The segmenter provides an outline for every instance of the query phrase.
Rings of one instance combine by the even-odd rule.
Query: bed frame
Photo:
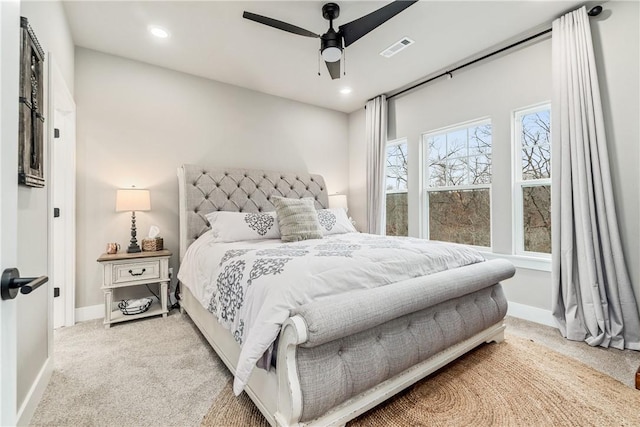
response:
[[[294,311],[282,328],[278,341],[275,370],[254,369],[245,390],[269,423],[275,426],[323,426],[344,424],[484,342],[502,342],[507,304],[499,282],[513,276],[515,269],[508,261],[493,260],[373,289],[353,291],[348,297],[340,295],[305,305]],[[215,210],[255,212],[275,210],[270,201],[272,195],[288,197],[314,197],[318,208],[328,207],[327,191],[322,176],[241,169],[214,170],[185,164],[178,171],[180,194],[180,255],[181,261],[188,246],[209,227],[204,215]],[[230,333],[196,300],[187,287],[180,284],[181,310],[187,313],[228,368],[234,374],[240,348]]]

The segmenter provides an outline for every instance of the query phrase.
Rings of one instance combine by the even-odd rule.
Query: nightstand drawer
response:
[[[113,284],[130,282],[153,279],[160,279],[160,260],[153,260],[155,261],[139,262],[113,265]]]

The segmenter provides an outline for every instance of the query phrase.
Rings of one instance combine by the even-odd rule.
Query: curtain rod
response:
[[[548,33],[552,32],[552,28],[550,27],[546,29],[507,46],[465,63],[426,80],[411,86],[387,97],[388,100],[428,83],[439,78],[447,76],[452,77],[452,73],[481,61],[515,47],[528,42]],[[602,6],[598,5],[590,9],[588,13],[590,17],[598,16],[602,11]]]

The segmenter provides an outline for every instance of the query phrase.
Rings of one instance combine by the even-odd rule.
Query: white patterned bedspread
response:
[[[399,281],[484,261],[479,251],[461,245],[410,238],[388,237],[359,233],[336,234],[319,239],[288,243],[275,239],[228,243],[214,243],[212,234],[207,232],[191,245],[186,253],[177,278],[187,286],[200,303],[217,317],[218,321],[230,331],[241,347],[234,385],[236,395],[241,393],[256,363],[275,340],[291,309],[324,297],[358,289],[378,287]]]

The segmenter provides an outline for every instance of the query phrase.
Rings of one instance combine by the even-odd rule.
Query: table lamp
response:
[[[118,189],[116,196],[116,212],[127,211],[132,211],[131,224],[131,238],[129,247],[127,249],[127,253],[134,253],[141,252],[141,248],[138,244],[136,236],[136,222],[135,211],[150,211],[150,194],[149,190],[132,188],[130,189]]]
[[[344,208],[348,212],[347,196],[343,194],[333,194],[328,196],[329,200],[329,207],[334,208]]]

